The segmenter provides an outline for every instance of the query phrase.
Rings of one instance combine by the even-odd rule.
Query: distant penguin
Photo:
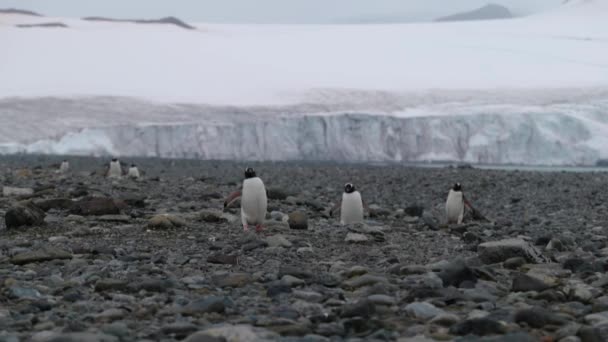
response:
[[[237,191],[230,194],[224,203],[224,208],[226,208],[237,199],[241,196],[241,215],[243,228],[246,232],[250,225],[255,225],[256,231],[261,232],[266,215],[267,209],[267,193],[264,184],[260,178],[256,176],[255,171],[251,168],[247,168],[245,171],[245,177],[241,191]]]
[[[362,199],[361,195],[352,183],[347,183],[344,187],[344,191],[341,199],[330,211],[330,217],[339,207],[341,212],[340,221],[343,225],[363,222],[364,214],[364,206],[366,206]]]
[[[447,223],[454,223],[461,224],[463,220],[465,207],[465,200],[461,185],[460,183],[455,183],[453,187],[449,191],[446,203],[446,211]]]
[[[121,178],[122,176],[122,170],[120,162],[117,158],[113,158],[110,163],[107,172],[107,177],[110,178]]]
[[[140,178],[140,174],[138,169],[136,165],[132,163],[128,171],[128,176],[129,178],[138,179]]]
[[[67,160],[63,160],[60,165],[59,170],[60,173],[64,174],[68,172],[69,170],[69,162]]]

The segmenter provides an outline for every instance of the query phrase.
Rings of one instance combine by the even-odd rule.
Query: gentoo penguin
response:
[[[365,204],[362,199],[360,194],[352,183],[346,183],[344,187],[344,192],[340,201],[339,200],[330,211],[330,217],[339,208],[341,215],[340,221],[342,225],[363,222]]]
[[[465,207],[465,200],[461,185],[460,183],[455,183],[453,187],[449,191],[446,203],[446,211],[447,223],[455,223],[459,224],[462,223]]]
[[[59,172],[64,174],[68,172],[69,170],[69,162],[67,160],[63,160],[60,165],[59,170]]]
[[[264,184],[260,178],[256,176],[255,171],[249,167],[245,171],[245,177],[241,191],[237,191],[230,194],[224,203],[224,208],[226,208],[241,196],[241,214],[243,229],[247,232],[249,225],[255,225],[257,232],[261,231],[265,218],[267,210],[267,194]]]
[[[121,178],[122,176],[122,170],[120,162],[117,158],[113,158],[110,163],[107,172],[107,177],[110,178]]]
[[[140,174],[138,169],[136,165],[132,163],[128,171],[128,177],[131,178],[136,179],[140,178]]]

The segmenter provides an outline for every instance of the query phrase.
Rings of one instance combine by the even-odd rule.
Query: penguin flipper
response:
[[[334,213],[340,211],[341,207],[341,200],[338,200],[335,205],[331,208],[329,212],[329,216],[332,217]]]
[[[228,208],[231,204],[235,202],[242,194],[240,190],[238,191],[236,191],[230,194],[224,202],[224,209]]]

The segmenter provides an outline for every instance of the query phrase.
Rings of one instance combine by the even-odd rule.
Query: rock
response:
[[[201,342],[198,339],[198,335],[206,335],[216,337],[223,337],[228,342],[251,342],[255,341],[264,342],[276,341],[280,337],[277,333],[264,329],[242,324],[236,325],[229,325],[227,324],[214,327],[195,333],[187,338],[184,342]]]
[[[228,255],[220,253],[216,253],[211,255],[207,257],[207,262],[215,264],[233,265],[237,265],[238,263],[238,256],[236,255]]]
[[[437,275],[442,279],[444,287],[451,286],[460,287],[461,283],[466,281],[474,284],[477,280],[472,270],[466,265],[462,259],[457,259],[445,267],[444,266],[443,270]]]
[[[174,335],[178,338],[183,338],[199,330],[198,326],[188,322],[174,322],[161,327],[162,332],[167,335]]]
[[[602,334],[600,330],[596,328],[587,326],[584,326],[579,329],[577,336],[581,339],[582,342],[604,342],[606,341]]]
[[[182,227],[186,225],[186,222],[182,219],[174,215],[168,214],[159,214],[161,215],[156,215],[151,218],[148,222],[148,228],[153,229],[169,229]]]
[[[424,207],[419,205],[413,205],[405,208],[404,211],[405,214],[411,217],[422,217],[424,213]]]
[[[31,288],[27,288],[15,286],[13,286],[8,289],[8,295],[10,298],[21,299],[38,299],[42,297],[39,291],[35,289]]]
[[[20,253],[16,255],[11,258],[11,263],[18,265],[24,265],[30,263],[38,262],[42,262],[59,259],[71,259],[72,255],[68,252],[53,246],[44,246],[37,250]]]
[[[220,313],[220,314],[225,312],[225,299],[220,297],[210,296],[205,298],[193,301],[180,309],[179,312],[183,314],[188,316],[197,315],[208,313]]]
[[[63,210],[67,210],[71,209],[75,202],[68,198],[53,198],[55,199],[38,200],[33,202],[36,206],[46,212],[52,209]]]
[[[75,332],[71,332],[73,333],[58,334],[49,339],[45,340],[45,342],[119,342],[119,339],[117,337],[101,333]]]
[[[123,196],[122,199],[128,206],[135,208],[145,208],[146,206],[146,196],[139,195],[135,194],[130,194],[132,195]]]
[[[101,279],[96,282],[95,287],[95,292],[112,291],[122,291],[127,289],[128,282],[124,280],[115,279],[109,278],[105,278],[107,279]]]
[[[533,308],[518,310],[515,314],[514,319],[517,324],[523,322],[530,326],[534,328],[542,328],[547,325],[556,325],[558,326],[567,323],[565,319],[548,310],[538,307]]]
[[[344,305],[341,309],[340,316],[344,318],[357,317],[369,317],[375,313],[375,306],[371,301],[367,300],[360,300],[359,302]]]
[[[506,331],[506,327],[498,321],[483,317],[485,318],[478,318],[470,319],[456,324],[452,326],[449,330],[450,334],[457,335],[466,335],[471,334],[481,336],[497,334],[504,334]]]
[[[34,205],[30,203],[21,203],[23,204],[18,204],[12,207],[6,212],[5,217],[5,223],[7,228],[18,228],[24,226],[38,226],[44,224],[45,214],[42,210],[38,208]]]
[[[232,287],[236,288],[244,286],[252,282],[252,276],[248,273],[225,273],[221,274],[217,274],[212,277],[212,280],[215,285],[219,287]]]
[[[512,283],[511,290],[513,292],[522,292],[533,291],[540,292],[548,289],[552,287],[552,284],[547,283],[541,279],[528,275],[529,274],[518,273],[514,278]]]
[[[288,248],[292,246],[292,243],[286,239],[283,235],[280,234],[276,235],[270,236],[265,239],[269,247],[284,247]]]
[[[348,233],[344,241],[348,243],[363,243],[369,241],[368,237],[366,235],[355,233]]]
[[[377,283],[383,283],[387,284],[388,280],[385,278],[380,276],[376,276],[369,274],[365,274],[360,276],[346,280],[342,284],[343,287],[351,289],[356,289],[364,286],[368,286],[373,285]]]
[[[306,285],[306,282],[303,280],[299,278],[289,275],[285,275],[281,278],[281,282],[286,285],[290,287],[293,287]]]
[[[460,322],[460,318],[456,315],[447,313],[437,314],[433,319],[431,319],[430,323],[446,327],[449,327]]]
[[[219,210],[209,209],[205,209],[197,212],[198,219],[204,222],[213,223],[223,223],[232,221],[231,215],[225,213]]]
[[[125,215],[102,215],[96,218],[98,221],[109,222],[117,222],[128,223],[131,219],[129,216]]]
[[[285,200],[288,196],[288,192],[283,189],[275,187],[269,187],[267,190],[267,198],[271,200]]]
[[[547,259],[533,246],[522,239],[514,238],[482,243],[477,247],[477,251],[481,260],[486,264],[502,262],[510,258],[517,257],[524,257],[528,262],[537,263],[547,262]]]
[[[100,197],[90,197],[88,198],[84,198],[79,201],[75,202],[70,211],[73,214],[85,216],[96,216],[107,215],[120,214],[120,202],[112,198]]]
[[[297,211],[289,214],[288,224],[289,224],[290,229],[300,230],[304,230],[308,229],[308,219],[305,213]]]
[[[21,188],[4,186],[3,189],[3,196],[7,197],[10,196],[26,196],[34,194],[34,190],[30,188]]]
[[[407,305],[404,309],[406,313],[412,317],[423,320],[429,320],[441,314],[445,314],[445,312],[431,304],[426,302],[415,302]]]
[[[510,258],[506,260],[505,261],[503,264],[504,267],[510,269],[516,269],[522,266],[526,263],[526,259],[522,257],[513,257],[515,258]]]

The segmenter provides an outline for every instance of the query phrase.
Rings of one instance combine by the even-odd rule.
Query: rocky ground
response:
[[[72,172],[65,176],[55,172],[61,157],[0,156],[0,185],[4,185],[0,203],[0,295],[0,341],[402,341],[608,341],[608,275],[608,248],[605,240],[608,232],[608,173],[523,172],[449,168],[414,168],[302,163],[242,163],[183,160],[124,159],[125,164],[134,161],[145,174],[141,180],[109,180],[102,176],[105,159],[70,158]],[[223,198],[240,186],[245,166],[253,166],[269,190],[269,210],[266,231],[243,233],[237,207],[222,212]],[[365,225],[343,227],[327,214],[346,182],[354,182],[371,208]],[[464,225],[445,225],[443,216],[446,193],[454,182],[461,182],[470,201],[482,215],[468,215]]]

